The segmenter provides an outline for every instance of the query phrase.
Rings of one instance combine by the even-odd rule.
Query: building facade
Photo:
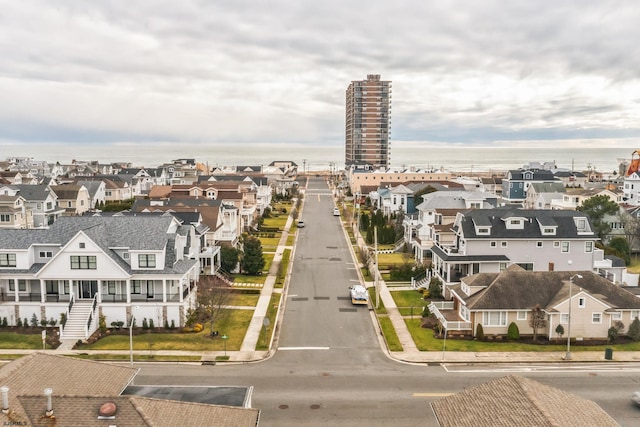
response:
[[[366,80],[351,82],[346,91],[345,144],[345,162],[347,166],[354,164],[365,164],[375,168],[387,168],[390,163],[390,128],[391,106],[391,82],[381,80],[379,74],[369,74]]]

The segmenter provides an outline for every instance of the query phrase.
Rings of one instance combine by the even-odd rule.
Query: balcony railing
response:
[[[447,331],[458,330],[456,331],[468,330],[472,330],[472,326],[471,322],[461,321],[453,321],[447,320],[440,310],[454,310],[454,303],[451,301],[446,301],[444,302],[431,302],[429,305],[429,309],[436,317],[442,325]]]

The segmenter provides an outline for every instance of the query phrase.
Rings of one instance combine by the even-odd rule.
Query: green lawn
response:
[[[631,263],[627,268],[629,273],[636,274],[640,273],[640,260],[637,255],[633,255],[631,258]]]
[[[284,249],[283,255],[278,272],[276,279],[275,288],[283,288],[284,284],[288,267],[290,261],[291,251],[290,249]]]
[[[226,305],[233,306],[251,306],[255,307],[259,298],[259,293],[252,293],[254,294],[247,293],[243,293],[235,292],[230,295],[229,300]]]
[[[387,269],[391,266],[402,265],[408,262],[411,262],[411,259],[409,255],[405,253],[397,252],[399,253],[390,253],[378,254],[378,264],[381,269]]]
[[[273,293],[271,297],[269,306],[267,312],[266,316],[269,320],[269,327],[263,327],[260,338],[256,346],[256,351],[264,350],[268,350],[268,345],[274,332],[274,326],[276,323],[276,319],[277,311],[282,295],[279,293]]]
[[[263,283],[265,283],[266,276],[264,275],[256,276],[252,275],[232,274],[232,276],[234,280],[234,282],[239,283],[265,284]]]
[[[293,246],[295,241],[295,234],[291,233],[290,233],[287,238],[286,242],[286,246]]]
[[[383,314],[387,314],[387,312],[383,302],[380,298],[379,304],[379,308],[375,309],[376,303],[376,296],[375,287],[371,287],[367,288],[367,289],[369,293],[369,297],[371,304],[374,308],[376,314],[379,315]]]
[[[395,302],[397,307],[424,307],[427,303],[423,299],[422,294],[423,293],[415,290],[403,290],[401,291],[390,291],[391,295]]]
[[[135,350],[173,350],[196,351],[221,351],[225,347],[222,338],[211,338],[209,324],[205,323],[203,332],[197,333],[149,333],[139,330],[140,334],[133,337],[133,346]],[[226,347],[229,351],[239,350],[253,315],[253,310],[228,310],[228,317],[218,320],[213,329],[219,331],[220,336],[227,334]],[[129,350],[129,335],[117,335],[107,336],[90,345],[84,345],[78,349],[83,350]]]
[[[550,345],[537,345],[514,342],[492,342],[452,339],[447,338],[446,343],[446,351],[453,351],[484,352],[533,352],[566,351],[566,344]],[[418,318],[414,319],[404,319],[418,349],[421,351],[442,351],[443,347],[443,339],[434,337],[434,331],[431,329],[420,328],[421,319]],[[608,348],[611,348],[618,351],[640,351],[640,342],[620,345],[613,344],[593,346],[582,346],[572,342],[571,351],[603,351]]]
[[[392,351],[402,351],[403,348],[398,338],[394,328],[389,318],[385,316],[380,316],[378,319],[389,350]]]
[[[13,332],[4,332],[0,332],[0,348],[5,349],[43,349],[41,333],[31,334],[21,334]],[[46,348],[52,348],[48,344]],[[49,330],[48,333],[52,333]]]
[[[283,229],[286,224],[286,223],[288,216],[287,214],[283,214],[279,216],[273,216],[269,218],[264,218],[263,227]]]
[[[259,239],[261,243],[263,251],[264,252],[275,252],[279,243],[280,239],[279,235],[278,237],[268,238],[264,237],[260,237]]]

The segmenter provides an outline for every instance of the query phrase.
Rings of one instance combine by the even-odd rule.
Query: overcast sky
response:
[[[164,1],[0,1],[0,142],[163,142],[344,144],[345,89],[352,80],[360,80],[373,73],[393,82],[392,141],[450,142],[484,144],[555,140],[567,143],[592,139],[627,146],[637,146],[640,125],[640,2],[632,1],[420,1],[302,0]]]

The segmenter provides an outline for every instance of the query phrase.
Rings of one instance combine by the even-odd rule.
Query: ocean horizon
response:
[[[176,159],[189,158],[212,166],[266,165],[274,161],[282,160],[293,161],[309,171],[318,171],[344,167],[344,146],[335,145],[279,144],[239,144],[167,143],[119,143],[101,144],[25,143],[17,144],[5,143],[0,145],[1,159],[12,157],[28,157],[49,162],[69,163],[73,160],[98,161],[102,163],[127,162],[136,167],[155,167]],[[619,170],[620,159],[629,161],[636,147],[628,146],[601,147],[592,144],[559,146],[555,144],[540,144],[521,147],[497,144],[490,146],[480,146],[457,144],[431,144],[416,142],[398,142],[391,144],[391,167],[412,167],[470,173],[477,172],[500,172],[521,167],[531,162],[555,162],[556,168],[580,171],[593,170],[609,174]]]

